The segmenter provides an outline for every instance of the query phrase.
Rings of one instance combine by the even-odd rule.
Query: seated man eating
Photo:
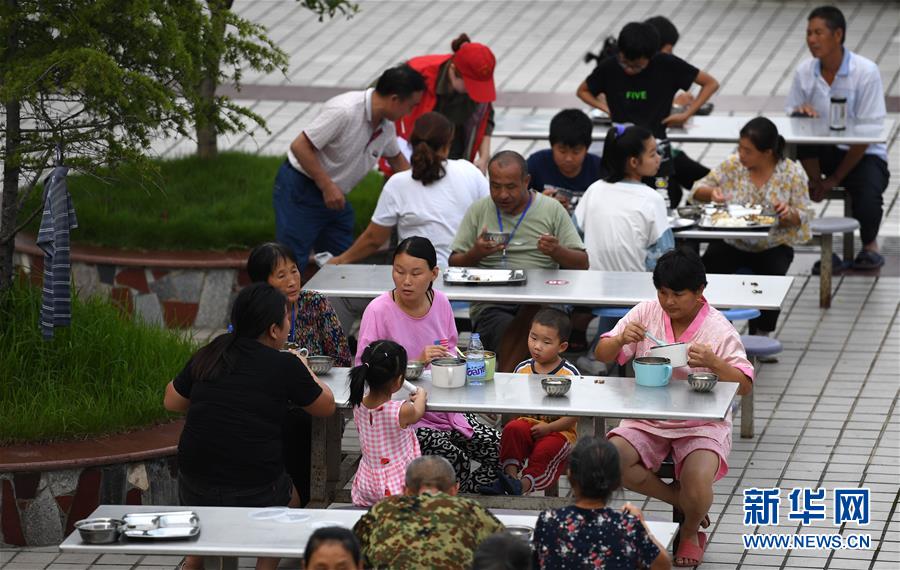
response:
[[[490,268],[505,268],[588,269],[588,257],[581,239],[565,208],[554,198],[529,190],[530,178],[525,158],[513,151],[501,151],[493,156],[488,165],[490,196],[477,201],[470,206],[463,219],[453,244],[449,264],[455,266]],[[512,371],[515,364],[527,358],[526,341],[530,321],[540,307],[501,304],[473,303],[470,312],[474,331],[479,333],[486,349],[497,352],[498,371]],[[486,238],[486,232],[505,232],[509,234],[506,245]]]

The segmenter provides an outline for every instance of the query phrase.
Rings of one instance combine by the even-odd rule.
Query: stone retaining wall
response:
[[[88,516],[101,504],[135,504],[178,505],[176,456],[169,456],[137,462],[40,472],[12,472],[0,473],[0,544],[20,546],[41,546],[59,544],[73,529],[74,523]]]
[[[250,283],[244,265],[248,252],[209,253],[187,252],[121,252],[107,249],[75,246],[72,250],[72,280],[79,295],[83,298],[99,294],[109,297],[126,312],[140,317],[147,322],[178,328],[218,329],[226,327],[229,308],[239,289]],[[17,237],[15,264],[37,284],[41,284],[44,265],[43,252],[35,246],[31,236]]]

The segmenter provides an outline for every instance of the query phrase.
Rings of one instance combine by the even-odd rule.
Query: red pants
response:
[[[571,446],[561,433],[553,433],[535,440],[530,433],[533,424],[521,419],[515,419],[506,424],[503,430],[500,445],[500,457],[501,469],[511,464],[521,468],[527,458],[527,464],[522,474],[523,478],[530,478],[532,482],[532,491],[543,490],[556,482],[565,469]]]

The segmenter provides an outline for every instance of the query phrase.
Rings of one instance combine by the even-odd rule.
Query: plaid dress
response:
[[[422,454],[414,431],[411,427],[400,428],[399,413],[404,401],[391,400],[374,409],[368,409],[363,404],[354,408],[354,421],[358,431],[362,457],[351,490],[353,504],[360,506],[370,506],[387,496],[402,494],[405,481],[406,468],[411,461]]]

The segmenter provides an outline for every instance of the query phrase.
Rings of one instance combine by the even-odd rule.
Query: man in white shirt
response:
[[[832,97],[845,97],[847,102],[847,117],[851,119],[878,120],[886,116],[885,96],[877,64],[843,47],[847,24],[840,10],[832,6],[822,6],[813,10],[808,17],[807,43],[813,58],[798,64],[786,104],[788,114],[828,117]],[[883,213],[883,195],[889,180],[886,144],[858,145],[800,146],[797,154],[809,177],[810,197],[820,202],[833,187],[843,186],[852,198],[853,216],[859,221],[863,248],[851,265],[857,269],[876,269],[885,263],[879,252],[877,236]],[[848,267],[850,259],[841,264],[838,258],[835,268]]]
[[[305,268],[311,250],[340,254],[350,246],[353,240],[354,214],[346,196],[374,166],[381,156],[385,156],[395,172],[406,170],[410,167],[398,148],[394,122],[407,114],[420,102],[425,86],[424,78],[406,64],[385,70],[373,89],[344,93],[327,101],[316,117],[294,140],[276,177],[273,195],[277,240],[293,249],[301,271]]]

